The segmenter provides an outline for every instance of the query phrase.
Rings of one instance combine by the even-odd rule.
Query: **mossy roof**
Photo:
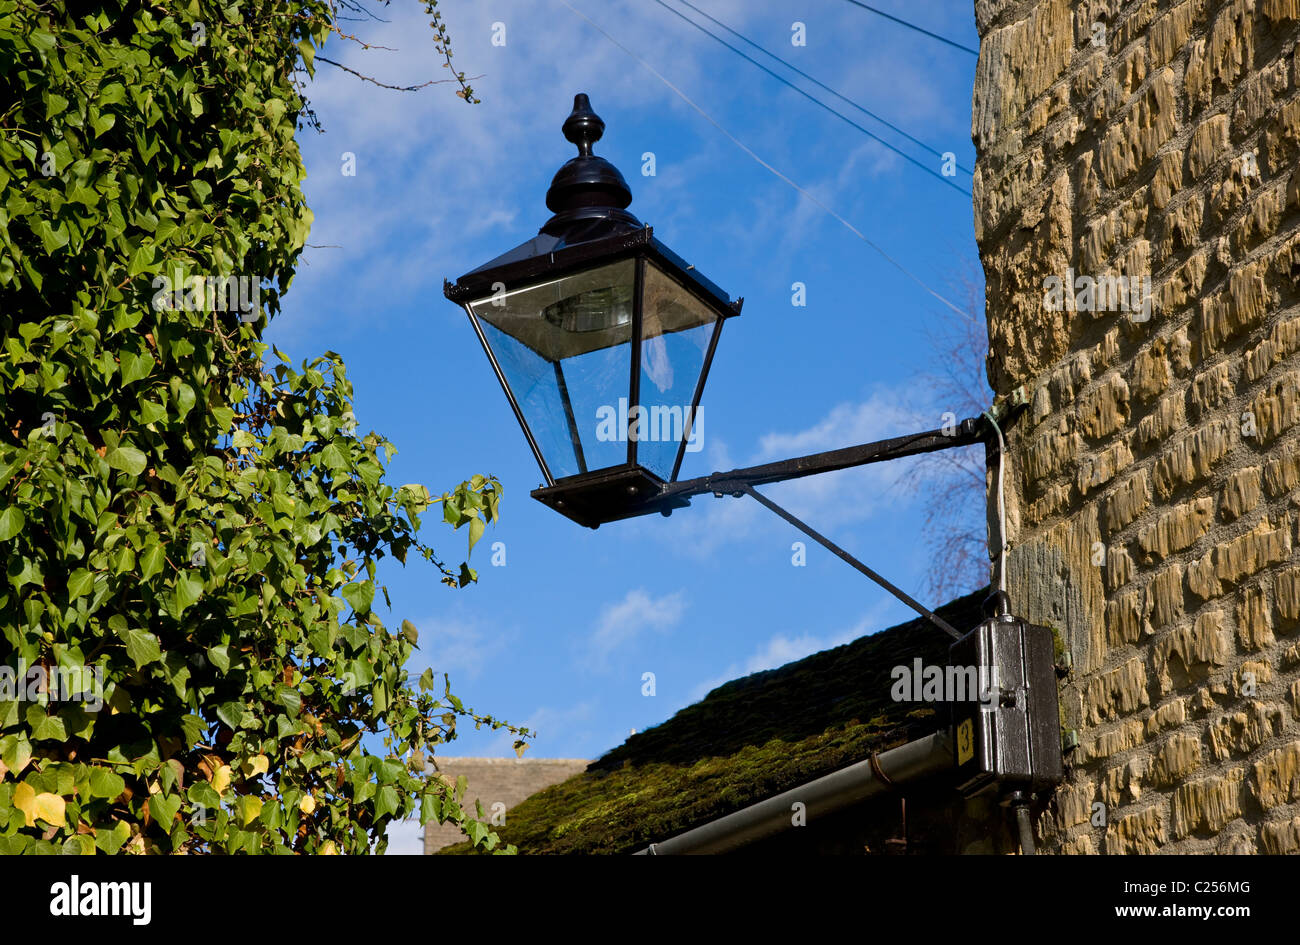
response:
[[[726,683],[656,727],[637,734],[590,765],[586,771],[531,796],[510,810],[499,835],[523,854],[607,854],[628,853],[885,750],[935,731],[944,721],[945,708],[893,701],[891,669],[919,657],[927,664],[945,664],[951,638],[924,619],[919,618],[786,665]],[[977,624],[986,589],[955,600],[936,611],[962,633]],[[464,844],[442,852],[466,852]]]

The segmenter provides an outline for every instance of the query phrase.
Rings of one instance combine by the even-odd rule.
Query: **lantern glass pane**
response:
[[[513,291],[506,289],[470,305],[552,473],[556,479],[627,462],[627,398],[629,381],[635,263],[628,259]]]
[[[545,360],[530,348],[502,332],[489,322],[480,321],[484,334],[553,477],[558,479],[581,471],[566,419],[565,405],[553,363]]]
[[[556,362],[613,346],[630,343],[635,270],[634,259],[625,260],[522,288],[502,287],[498,293],[473,303],[473,311],[481,319],[522,344],[547,361]]]
[[[640,410],[630,433],[637,438],[637,463],[666,480],[670,478],[681,441],[686,436],[688,454],[702,448],[703,420],[697,407],[693,417],[691,407],[717,317],[711,309],[651,261],[646,261],[639,397]]]

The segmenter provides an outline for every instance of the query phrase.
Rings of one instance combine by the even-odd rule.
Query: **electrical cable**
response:
[[[820,107],[900,156],[920,169],[965,196],[971,196],[971,192],[966,190],[864,127],[836,110],[762,64],[731,44],[670,6],[662,0],[653,0],[659,5],[710,37],[755,66]],[[938,154],[928,147],[922,144],[926,149]],[[901,134],[907,134],[896,128]]]
[[[596,23],[566,0],[557,0],[563,5],[590,25],[610,42],[632,58],[654,75],[687,104],[760,165],[831,216],[939,302],[963,317],[967,317],[966,313],[931,287],[893,258],[846,219],[818,198],[767,162],[730,132],[645,60],[617,40]]]
[[[1006,519],[1004,499],[1004,471],[1006,463],[1006,451],[1004,437],[996,420],[987,410],[981,414],[988,419],[997,436],[999,445],[998,462],[997,505],[999,521],[998,582],[999,590],[1005,593],[1006,589],[1005,572],[1005,566],[1007,545],[1006,538]]]
[[[944,155],[924,142],[854,101],[762,46],[727,25],[687,0],[677,0],[682,4],[728,32],[750,46],[756,49],[845,103],[906,138],[936,157],[943,159]],[[957,169],[967,174],[973,174],[972,170],[962,165],[954,163]],[[814,99],[822,108],[827,108],[824,103]],[[841,118],[840,114],[828,108],[827,110]],[[701,29],[697,24],[691,23]]]
[[[887,13],[857,0],[846,0],[853,5],[883,17],[914,31],[918,32],[962,51],[978,56],[978,50],[968,47]]]

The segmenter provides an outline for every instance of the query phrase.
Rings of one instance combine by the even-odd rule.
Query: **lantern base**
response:
[[[559,479],[554,485],[533,490],[531,496],[579,524],[593,529],[602,524],[655,512],[687,507],[690,502],[680,498],[661,498],[666,482],[640,465],[623,465]]]

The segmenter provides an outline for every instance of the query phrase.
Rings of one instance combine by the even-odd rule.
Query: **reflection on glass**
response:
[[[501,291],[469,304],[552,474],[556,479],[626,463],[629,440],[637,443],[637,462],[661,477],[670,478],[682,439],[691,453],[701,448],[701,423],[690,411],[716,320],[712,310],[651,261],[646,260],[643,292],[639,403],[629,405],[632,326],[635,297],[635,260],[628,259],[514,291]]]
[[[638,463],[663,478],[670,478],[680,444],[687,437],[687,452],[694,452],[702,448],[702,417],[692,416],[691,407],[716,318],[710,309],[652,262],[647,262],[645,277],[641,361],[642,375],[639,394],[641,412],[637,431]]]

